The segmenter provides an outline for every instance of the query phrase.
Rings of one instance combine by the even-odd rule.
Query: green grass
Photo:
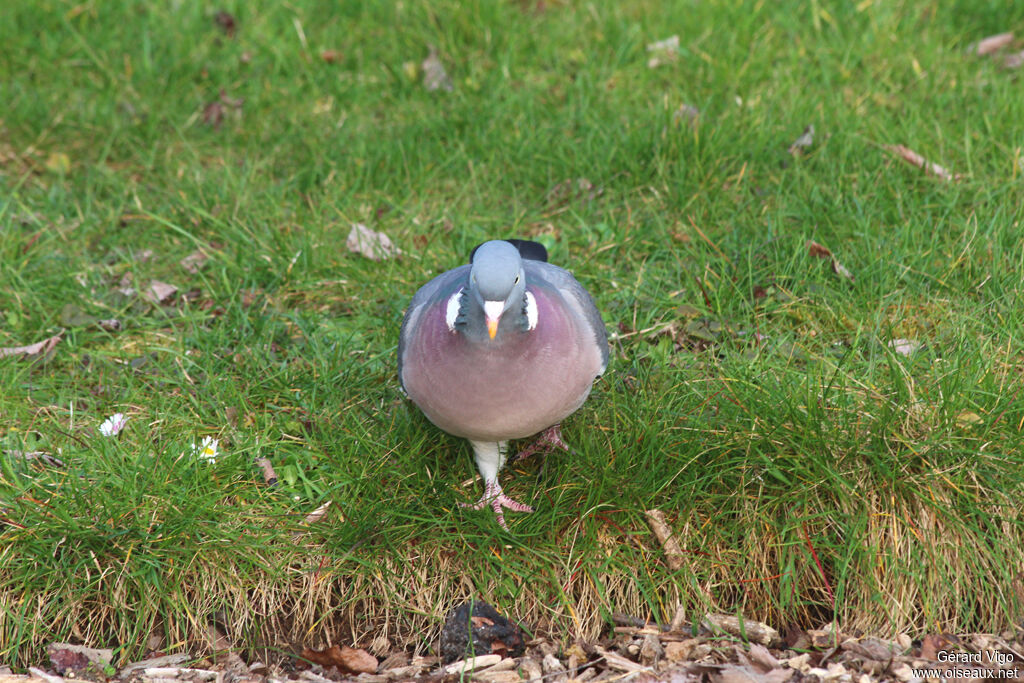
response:
[[[154,630],[170,649],[201,647],[215,618],[239,646],[285,649],[333,641],[426,646],[446,608],[472,591],[541,632],[594,637],[614,609],[667,620],[680,602],[693,618],[708,610],[739,613],[780,626],[828,621],[881,633],[1002,629],[1024,617],[1022,328],[1022,73],[966,53],[966,45],[998,31],[1024,32],[1024,6],[996,1],[592,3],[327,3],[222,3],[237,19],[237,35],[228,38],[202,3],[37,2],[5,6],[0,18],[0,347],[28,344],[66,330],[50,362],[0,361],[0,661],[20,667],[38,661],[47,641],[75,639],[137,657]],[[472,245],[495,236],[535,236],[592,291],[614,336],[611,369],[564,431],[578,453],[525,462],[503,475],[506,491],[536,506],[534,515],[510,514],[511,535],[488,514],[458,508],[480,494],[467,444],[438,431],[398,392],[394,356],[402,310],[420,283],[464,261]],[[377,264],[347,252],[344,238],[357,220],[390,235],[407,255]],[[643,516],[650,507],[665,510],[688,556],[685,568],[670,572]],[[953,184],[925,175],[884,150],[902,143],[965,177]],[[452,92],[426,92],[416,68],[435,45],[455,85]],[[158,307],[117,292],[161,279],[180,288],[174,303]],[[678,60],[651,70],[645,45],[675,33],[681,38]],[[221,90],[243,103],[214,128],[202,115]],[[827,246],[855,277],[850,283],[806,251],[809,238]],[[203,436],[219,437],[224,455],[211,465],[188,454]],[[97,426],[117,410],[131,417],[120,438],[100,438]],[[798,159],[785,150],[810,122],[817,130],[814,148]],[[64,469],[13,458],[11,452],[41,450],[62,458]],[[552,188],[581,177],[601,191],[559,198]],[[75,311],[124,323],[116,334],[68,318]],[[271,459],[282,483],[267,488],[253,460]],[[198,248],[211,258],[195,276],[178,262]],[[685,102],[701,110],[697,126],[676,122],[672,114]],[[910,357],[894,353],[888,342],[902,337],[924,344]],[[329,517],[305,530],[304,516],[329,500]]]

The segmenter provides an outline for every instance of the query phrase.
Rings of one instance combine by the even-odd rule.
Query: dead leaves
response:
[[[231,116],[236,119],[241,119],[241,110],[244,103],[244,98],[233,98],[228,96],[223,88],[220,88],[218,99],[208,103],[203,107],[202,117],[203,123],[215,129],[219,129],[221,125],[227,116]]]
[[[377,659],[364,649],[356,649],[343,645],[334,645],[323,650],[313,650],[309,648],[304,648],[301,654],[301,658],[322,666],[326,671],[336,667],[338,672],[355,674],[376,672],[378,665]]]
[[[397,256],[403,253],[391,240],[385,233],[373,231],[362,223],[353,223],[345,244],[350,252],[357,253],[376,262]]]
[[[0,357],[39,358],[47,359],[51,356],[55,347],[62,340],[63,332],[42,341],[27,346],[11,347],[0,347]]]
[[[200,270],[204,267],[209,259],[209,256],[201,250],[196,250],[180,260],[179,265],[188,272],[193,275],[198,274]]]
[[[453,90],[453,83],[439,58],[437,49],[431,45],[428,57],[424,59],[421,65],[423,76],[423,85],[428,92],[432,92],[440,90],[449,92]]]
[[[828,248],[812,240],[808,240],[806,243],[808,254],[813,257],[830,260],[832,271],[841,277],[852,282],[854,279],[850,271],[846,268],[836,259]]]
[[[52,643],[47,646],[47,652],[52,666],[60,676],[77,677],[78,673],[91,669],[99,673],[113,661],[113,650],[92,648],[66,643]]]
[[[176,286],[157,280],[152,280],[148,288],[143,293],[143,297],[152,303],[157,305],[169,302],[179,290]]]
[[[801,135],[788,147],[788,153],[794,156],[799,156],[805,151],[813,147],[815,130],[813,124],[808,124]]]
[[[986,37],[968,47],[968,52],[980,56],[988,56],[994,60],[1002,53],[1004,49],[1010,47],[1015,41],[1015,35],[1011,32],[1005,32]],[[1013,70],[1021,67],[1024,63],[1024,50],[1020,50],[1004,56],[1001,64],[1004,69]]]

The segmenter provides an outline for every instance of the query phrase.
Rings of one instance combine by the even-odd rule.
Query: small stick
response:
[[[269,459],[262,457],[256,459],[256,464],[261,468],[265,482],[269,486],[275,486],[278,482],[278,478],[274,469]]]
[[[681,569],[684,565],[683,558],[684,554],[675,536],[667,524],[664,513],[657,509],[645,511],[647,520],[659,542],[662,546],[669,566],[673,571]]]

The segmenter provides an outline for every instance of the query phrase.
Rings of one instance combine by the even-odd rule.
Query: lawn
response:
[[[25,667],[54,639],[115,648],[121,661],[141,655],[153,634],[162,650],[202,649],[215,623],[237,647],[285,651],[337,642],[374,648],[429,647],[445,610],[468,595],[481,596],[537,633],[594,637],[616,611],[667,621],[681,604],[691,619],[716,610],[784,627],[829,622],[880,634],[1000,630],[1024,619],[1024,387],[1023,72],[1003,62],[1024,47],[1024,4],[999,0],[600,2],[165,2],[36,0],[0,11],[0,349],[61,337],[48,355],[0,357],[0,663]],[[459,508],[481,493],[467,443],[436,430],[398,390],[395,353],[402,312],[416,289],[488,238],[536,238],[593,293],[612,337],[612,363],[582,410],[563,424],[575,452],[524,461],[502,474],[507,494],[535,506],[534,514],[510,513],[507,534],[489,512]],[[353,223],[386,233],[404,253],[378,263],[345,248]],[[644,517],[648,509],[663,510],[686,555],[673,571]],[[894,145],[903,145],[958,176],[948,179],[902,160]],[[978,56],[976,41],[1007,30],[1019,36],[994,55]],[[118,411],[129,419],[119,436],[103,436],[99,425]],[[192,451],[206,436],[219,440],[218,457],[208,461]],[[258,459],[270,460],[279,482],[268,486]],[[809,124],[814,141],[789,151]],[[676,35],[679,49],[647,50]],[[321,520],[305,518],[329,501]]]

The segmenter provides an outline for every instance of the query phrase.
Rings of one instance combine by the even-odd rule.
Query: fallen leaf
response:
[[[52,643],[47,646],[47,652],[53,666],[61,676],[69,672],[73,672],[83,670],[93,664],[98,670],[109,665],[113,658],[113,649],[99,649],[65,643]]]
[[[768,672],[782,667],[782,665],[771,653],[766,647],[758,643],[751,643],[748,652],[751,663],[764,672]]]
[[[652,54],[648,61],[647,66],[650,68],[655,68],[665,63],[673,61],[678,57],[680,41],[678,35],[673,35],[668,38],[648,44],[646,47],[647,52]]]
[[[421,67],[423,74],[423,81],[425,89],[431,92],[439,90],[449,91],[453,91],[453,84],[438,56],[437,49],[431,46],[428,57],[422,62]]]
[[[145,292],[144,296],[153,303],[158,304],[164,303],[171,299],[178,291],[177,287],[157,280],[152,280],[149,287]]]
[[[813,146],[814,136],[815,130],[813,124],[808,124],[801,135],[788,147],[788,153],[794,156],[798,156],[802,154],[804,150],[808,149]]]
[[[204,123],[211,126],[217,130],[220,126],[228,113],[232,113],[238,116],[244,102],[244,98],[234,98],[228,97],[224,89],[220,89],[218,99],[209,103],[204,106],[202,117]]]
[[[321,520],[326,514],[331,504],[331,501],[327,501],[310,513],[304,518],[304,524],[311,525]]]
[[[1007,69],[1017,69],[1024,65],[1024,51],[1020,51],[1006,56],[1003,61],[1003,67]]]
[[[320,56],[323,61],[330,64],[332,64],[342,61],[343,55],[340,51],[332,49],[326,49],[321,51]]]
[[[887,345],[897,354],[908,356],[919,350],[922,346],[921,342],[915,340],[901,339],[893,339]]]
[[[902,647],[896,642],[873,637],[867,637],[860,640],[846,640],[841,645],[842,649],[864,657],[878,661],[890,661],[896,656],[902,653]]]
[[[546,193],[545,198],[548,209],[557,208],[571,201],[582,200],[591,201],[603,194],[603,188],[594,186],[590,180],[584,177],[573,179],[566,179],[556,184]]]
[[[48,156],[44,163],[44,167],[51,173],[59,175],[63,175],[69,172],[71,168],[71,161],[67,154],[60,152],[51,152]]]
[[[810,256],[819,258],[830,259],[833,272],[846,279],[853,281],[854,279],[851,272],[836,259],[828,248],[812,240],[808,240],[806,244],[807,249]]]
[[[347,247],[351,252],[360,254],[374,261],[379,261],[402,254],[401,250],[397,248],[386,234],[374,231],[360,223],[353,223],[347,239]]]
[[[234,16],[230,13],[224,10],[220,10],[215,15],[214,19],[216,24],[228,37],[232,37],[235,35],[237,28],[237,22]]]
[[[1013,42],[1014,36],[1013,32],[1006,32],[986,37],[977,43],[971,46],[975,54],[979,56],[989,55],[1000,50]]]
[[[344,645],[334,645],[326,649],[320,651],[304,648],[301,654],[302,658],[323,666],[324,668],[337,667],[340,671],[350,673],[375,673],[379,664],[374,656],[362,649],[354,649]]]
[[[202,250],[196,250],[180,260],[179,265],[191,274],[198,274],[199,270],[205,265],[209,258]]]
[[[29,357],[38,356],[48,356],[57,344],[61,341],[62,333],[28,346],[12,347],[0,347],[0,358],[4,357],[13,356]]]
[[[902,145],[884,145],[883,147],[888,151],[898,156],[906,162],[922,169],[927,173],[934,176],[950,182],[959,180],[963,177],[959,174],[954,174],[936,163],[927,161],[924,157],[912,150]]]
[[[110,319],[102,319],[97,322],[98,326],[105,331],[112,332],[120,331],[122,328],[122,323],[117,319],[112,318]]]
[[[971,411],[963,411],[956,416],[956,421],[959,426],[963,428],[979,424],[983,422],[983,418],[975,412]]]

